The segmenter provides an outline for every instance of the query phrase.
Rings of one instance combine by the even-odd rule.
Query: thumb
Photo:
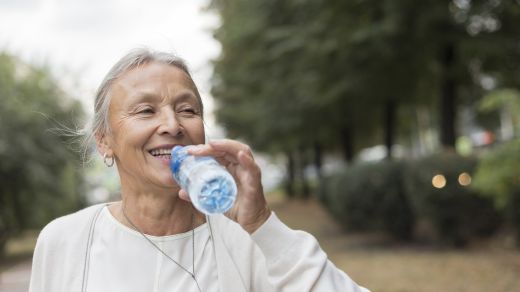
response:
[[[187,192],[183,189],[181,189],[178,194],[181,199],[186,201],[191,202],[191,200]]]

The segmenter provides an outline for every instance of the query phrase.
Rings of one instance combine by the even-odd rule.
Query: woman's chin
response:
[[[169,189],[171,189],[177,192],[181,189],[180,188],[178,184],[173,179],[165,179],[163,182],[165,187]]]

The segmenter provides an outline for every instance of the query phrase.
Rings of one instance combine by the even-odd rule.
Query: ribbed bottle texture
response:
[[[193,156],[188,154],[186,148],[182,146],[175,146],[171,152],[170,166],[174,178],[181,187],[187,191],[194,206],[200,211],[208,215],[226,212],[232,207],[236,197],[237,191],[236,183],[230,173],[212,157],[208,156]]]

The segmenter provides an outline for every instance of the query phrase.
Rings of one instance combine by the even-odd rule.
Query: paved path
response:
[[[29,260],[18,264],[6,270],[0,274],[0,292],[26,292],[28,291],[30,275],[31,267],[31,261]]]

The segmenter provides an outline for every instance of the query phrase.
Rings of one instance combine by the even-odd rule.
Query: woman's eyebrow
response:
[[[177,101],[195,100],[196,101],[198,100],[196,96],[193,92],[189,91],[185,91],[180,93],[173,97]]]
[[[153,93],[141,92],[137,93],[129,96],[127,105],[129,106],[133,106],[140,103],[152,102],[156,101],[161,98],[157,95]]]
[[[163,97],[155,93],[145,92],[139,92],[132,95],[128,97],[127,107],[132,107],[138,104],[143,103],[157,102],[161,102],[165,99]],[[198,100],[197,96],[193,92],[189,91],[184,91],[179,93],[171,98],[176,102],[193,101],[197,102]]]

